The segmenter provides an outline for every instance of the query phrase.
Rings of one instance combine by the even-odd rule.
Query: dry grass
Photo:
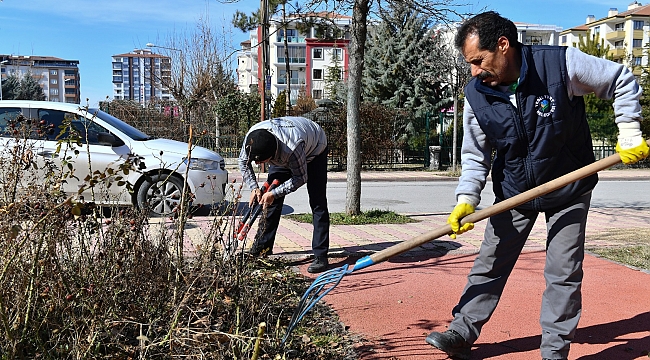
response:
[[[23,123],[27,130],[16,131],[16,146],[0,150],[0,284],[0,359],[160,359],[182,358],[211,359],[354,359],[353,341],[328,307],[319,305],[307,316],[284,347],[280,345],[293,309],[311,281],[290,269],[282,260],[255,260],[243,254],[233,243],[233,226],[239,215],[232,204],[224,204],[223,216],[216,216],[192,253],[186,252],[184,227],[188,216],[187,203],[176,213],[182,215],[167,221],[150,221],[146,211],[113,207],[104,212],[88,198],[85,202],[69,198],[60,191],[61,182],[72,175],[72,167],[58,167],[53,162],[38,165],[26,140],[33,122]],[[137,166],[127,164],[103,179],[104,184],[125,169],[139,171]],[[266,331],[259,335],[258,326],[266,323]],[[231,192],[241,191],[231,184]]]
[[[595,236],[589,238],[593,241],[602,241],[607,242],[607,246],[595,246],[589,247],[586,249],[600,256],[623,264],[643,269],[650,270],[650,229],[642,228],[634,229],[616,230],[604,232]]]

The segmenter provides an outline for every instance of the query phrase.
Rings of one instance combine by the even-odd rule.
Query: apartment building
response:
[[[300,92],[304,91],[315,99],[328,98],[326,79],[339,78],[343,80],[346,76],[349,62],[348,49],[352,17],[337,14],[319,13],[304,17],[288,16],[285,22],[282,17],[273,17],[270,22],[269,32],[269,71],[266,91],[275,97],[284,90],[289,90],[292,104],[296,102]],[[264,65],[260,40],[262,36],[262,28],[250,32],[249,39],[241,43],[242,49],[237,55],[238,63],[237,67],[238,85],[239,90],[247,93],[255,89],[262,90]],[[287,81],[287,58],[289,63],[289,75]],[[285,38],[287,45],[285,50]]]
[[[562,28],[554,25],[547,25],[518,22],[513,21],[517,28],[518,34],[518,41],[526,45],[558,45],[559,41],[559,38]]]
[[[15,75],[20,78],[29,73],[39,84],[43,89],[46,101],[60,102],[80,104],[80,79],[78,67],[79,61],[75,60],[67,60],[54,57],[40,56],[0,55],[0,76],[3,82],[9,75]]]
[[[577,47],[580,42],[580,37],[590,36],[600,44],[602,42],[603,46],[609,48],[608,56],[614,60],[630,67],[637,76],[641,74],[641,66],[648,66],[648,56],[644,52],[644,45],[649,42],[650,18],[650,5],[642,5],[635,1],[629,5],[626,11],[620,13],[617,8],[611,8],[606,17],[598,19],[593,15],[588,15],[585,24],[568,29],[560,33],[560,45]]]
[[[169,84],[171,77],[171,61],[170,57],[152,53],[151,49],[136,49],[129,53],[119,54],[112,56],[112,67],[113,99],[120,100],[131,100],[136,101],[144,106],[154,99],[165,100],[171,100],[173,99],[168,88],[163,84]]]

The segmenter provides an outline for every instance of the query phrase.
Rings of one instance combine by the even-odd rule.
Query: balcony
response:
[[[306,84],[306,79],[304,78],[292,78],[290,79],[291,85],[298,85],[298,84],[302,85]],[[287,78],[279,76],[281,77],[278,77],[277,84],[280,85],[286,85],[286,79]]]
[[[292,64],[305,65],[306,63],[306,58],[304,57],[290,57],[289,59],[289,63]],[[286,64],[285,57],[278,57],[277,61],[276,66],[281,66],[285,64]]]
[[[287,38],[287,42],[290,43],[304,43],[306,42],[306,38],[305,37],[297,36],[290,36],[288,37]],[[284,36],[277,36],[276,38],[276,42],[280,43],[284,43]]]
[[[612,31],[614,32],[607,33],[606,36],[606,40],[609,41],[621,40],[625,38],[625,31]]]
[[[618,58],[622,57],[626,55],[626,51],[625,48],[617,48],[609,51],[609,56],[613,57],[614,58]]]

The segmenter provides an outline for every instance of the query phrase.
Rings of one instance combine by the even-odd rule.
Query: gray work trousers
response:
[[[542,299],[540,322],[542,330],[541,352],[542,358],[557,359],[566,359],[581,313],[581,286],[583,275],[582,265],[584,257],[584,245],[587,216],[591,198],[591,192],[580,197],[560,208],[545,212],[547,230],[546,257],[544,272],[546,287]],[[491,217],[487,224],[483,241],[478,255],[468,276],[468,281],[458,304],[451,310],[454,318],[449,328],[459,333],[470,343],[475,343],[484,324],[489,320],[497,305],[507,280],[520,254],[538,215],[538,211],[512,210]],[[520,304],[524,309],[529,304]]]

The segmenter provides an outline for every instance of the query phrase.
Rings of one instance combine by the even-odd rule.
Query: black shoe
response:
[[[471,346],[460,334],[453,330],[448,330],[442,333],[438,332],[431,332],[426,338],[426,342],[431,345],[444,352],[451,357],[454,358],[466,360],[470,359]]]
[[[270,246],[261,246],[254,242],[250,249],[245,253],[247,253],[251,256],[257,258],[262,257],[266,257],[273,254],[272,247]]]
[[[310,273],[319,273],[325,271],[329,265],[327,256],[319,256],[314,259],[314,260],[310,265],[307,270]]]

